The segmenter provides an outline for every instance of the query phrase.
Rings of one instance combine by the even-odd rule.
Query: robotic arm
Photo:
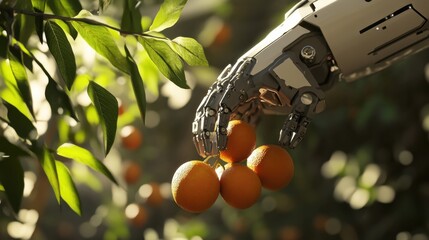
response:
[[[275,114],[287,116],[284,125],[280,130],[279,143],[284,147],[295,148],[303,138],[309,124],[314,116],[325,109],[324,91],[328,90],[338,80],[352,81],[384,69],[396,61],[413,54],[429,46],[429,0],[303,0],[287,13],[284,21],[260,42],[239,58],[235,65],[228,65],[213,84],[197,109],[195,119],[192,126],[193,138],[198,153],[203,157],[217,154],[219,150],[225,149],[227,140],[226,129],[230,119],[240,119],[254,124],[260,114]]]

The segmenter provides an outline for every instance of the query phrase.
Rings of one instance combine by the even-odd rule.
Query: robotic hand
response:
[[[235,65],[228,65],[213,84],[197,109],[195,119],[192,126],[193,138],[198,153],[203,157],[217,154],[219,150],[225,149],[227,140],[227,124],[232,119],[240,119],[254,124],[260,113],[287,115],[285,122],[280,131],[279,142],[283,147],[295,148],[303,138],[309,124],[314,116],[325,109],[325,101],[324,92],[339,80],[351,81],[371,74],[390,66],[393,62],[415,53],[429,46],[429,0],[303,0],[286,13],[284,22],[277,27],[260,42],[239,58]]]

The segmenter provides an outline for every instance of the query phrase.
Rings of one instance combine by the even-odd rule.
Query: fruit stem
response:
[[[216,168],[220,165],[222,164],[219,163],[220,157],[219,159],[219,154],[215,155],[213,155],[209,156],[204,159],[204,163],[208,164],[209,165],[213,168],[215,169]],[[209,162],[212,160],[214,159],[214,162],[212,163]]]

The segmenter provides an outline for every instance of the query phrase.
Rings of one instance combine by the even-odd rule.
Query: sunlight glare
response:
[[[136,217],[138,215],[139,211],[139,206],[137,204],[133,203],[127,206],[125,210],[125,214],[127,218],[132,219]]]
[[[334,191],[334,196],[335,196],[337,200],[343,201],[347,201],[356,189],[356,181],[353,177],[349,176],[344,176],[346,177],[341,178],[336,185]]]
[[[386,185],[378,187],[377,192],[377,196],[376,196],[378,201],[382,203],[390,203],[394,200],[395,196],[395,192],[393,188],[389,186],[384,186]]]
[[[399,232],[396,236],[396,240],[411,240],[411,234],[408,232]]]
[[[118,206],[125,206],[127,202],[127,194],[126,190],[118,186],[114,185],[112,185],[112,199],[114,203]]]
[[[29,224],[23,223],[25,224],[15,221],[11,222],[7,225],[7,231],[10,237],[11,236],[12,238],[21,239],[25,239],[23,240],[29,239],[31,238],[33,234],[35,229],[35,225],[33,224]]]
[[[325,178],[332,178],[336,176],[343,170],[346,165],[347,160],[347,156],[344,152],[340,151],[335,151],[327,162],[324,163],[321,168],[322,174]]]
[[[163,85],[161,89],[161,93],[163,96],[168,98],[168,106],[173,109],[179,109],[185,106],[189,101],[191,99],[192,91],[188,89],[184,89],[180,88],[170,81],[168,81]]]
[[[36,210],[32,209],[21,209],[18,214],[19,219],[23,222],[26,223],[35,225],[37,222],[39,218],[39,214]]]
[[[148,110],[146,113],[145,126],[149,128],[153,128],[159,125],[160,121],[160,115],[155,111]]]
[[[144,230],[144,239],[147,240],[158,240],[160,239],[159,236],[155,230],[151,228]]]
[[[365,206],[368,202],[370,198],[370,195],[367,189],[358,188],[351,196],[349,202],[350,206],[354,209],[360,209]]]
[[[139,195],[144,199],[146,199],[151,195],[153,190],[151,185],[149,184],[145,184],[141,185],[138,191]]]
[[[35,183],[37,178],[35,174],[34,173],[30,171],[26,171],[24,174],[24,188],[23,195],[24,197],[28,197],[30,195],[34,188]]]
[[[172,194],[171,189],[171,183],[167,182],[160,184],[160,191],[161,195],[165,198],[171,198]]]
[[[361,184],[366,187],[371,187],[375,185],[381,174],[381,171],[378,165],[374,164],[368,164],[365,169],[363,173],[360,178],[360,184]]]

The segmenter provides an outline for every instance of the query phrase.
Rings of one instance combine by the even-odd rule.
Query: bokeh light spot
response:
[[[341,178],[336,185],[334,192],[334,196],[335,196],[337,200],[343,201],[347,201],[356,189],[356,181],[353,177],[349,176],[344,176],[346,177]]]
[[[368,202],[370,198],[370,196],[369,191],[365,189],[359,188],[351,195],[349,202],[350,206],[354,209],[359,209],[365,206]]]
[[[378,165],[374,164],[368,164],[365,169],[363,173],[360,178],[360,182],[363,186],[367,187],[371,187],[375,185],[375,184],[379,178],[381,173],[381,171]]]
[[[143,236],[144,234],[144,239],[147,240],[158,240],[160,239],[157,233],[154,229],[150,228],[149,228],[145,230]]]
[[[151,185],[149,184],[144,184],[139,188],[138,192],[141,198],[142,197],[144,199],[148,198],[152,193],[153,190]]]
[[[146,112],[145,121],[145,126],[149,128],[153,128],[159,125],[160,121],[160,115],[155,111],[150,111],[150,110]]]
[[[277,206],[277,202],[275,198],[270,196],[265,197],[262,201],[262,208],[265,210],[263,211],[269,212],[274,210]]]
[[[333,235],[339,234],[342,228],[341,223],[338,219],[334,218],[330,218],[326,221],[325,226],[325,230],[328,234]]]
[[[173,109],[179,109],[183,107],[188,103],[191,98],[192,91],[188,89],[184,89],[180,88],[170,81],[169,81],[163,85],[161,89],[161,94],[166,97],[168,98],[168,106]]]
[[[418,234],[413,235],[411,239],[412,240],[427,240],[429,239],[428,236],[422,233],[418,233]]]
[[[322,173],[323,176],[327,178],[332,178],[336,176],[343,170],[346,165],[347,160],[347,156],[344,152],[340,151],[337,151],[333,153],[331,157],[328,161],[324,163],[321,169]]]
[[[37,177],[34,173],[30,171],[26,171],[24,174],[24,188],[23,195],[24,197],[28,197],[31,193],[33,190]]]
[[[408,232],[401,232],[396,235],[396,240],[410,240],[411,238],[411,234]]]
[[[125,209],[125,214],[127,218],[132,219],[136,217],[139,212],[139,206],[137,204],[133,203],[131,204],[129,204]]]
[[[401,151],[398,155],[398,160],[401,164],[407,166],[405,165],[410,165],[413,161],[413,155],[410,151],[405,150]]]
[[[93,225],[88,222],[85,222],[81,224],[79,228],[79,233],[85,238],[89,238],[93,237],[96,233],[97,229]]]

